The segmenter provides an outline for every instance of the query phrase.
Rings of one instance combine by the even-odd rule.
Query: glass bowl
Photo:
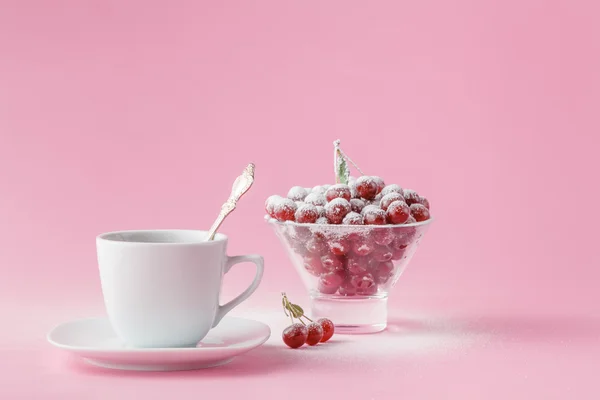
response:
[[[283,245],[309,293],[311,301],[311,317],[316,318],[326,317],[333,321],[338,333],[372,333],[384,330],[387,324],[387,303],[388,295],[409,263],[432,220],[402,225],[341,225],[301,224],[293,222],[282,222],[266,217]]]

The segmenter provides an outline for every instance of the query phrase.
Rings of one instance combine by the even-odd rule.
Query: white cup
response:
[[[117,335],[128,345],[134,347],[175,347],[194,346],[231,310],[246,299],[257,289],[263,274],[264,260],[260,255],[247,255],[232,257],[226,256],[227,236],[218,233],[213,241],[205,241],[207,231],[181,230],[141,230],[105,233],[98,236],[96,241],[101,283],[108,317]],[[223,276],[233,265],[242,262],[254,262],[257,272],[253,282],[244,292],[223,306],[218,303]]]

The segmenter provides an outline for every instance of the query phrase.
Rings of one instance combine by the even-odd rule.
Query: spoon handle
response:
[[[228,215],[236,208],[237,202],[250,188],[253,185],[255,165],[250,163],[239,177],[237,177],[233,184],[231,193],[227,201],[222,206],[219,215],[208,232],[207,241],[213,240],[218,229]]]

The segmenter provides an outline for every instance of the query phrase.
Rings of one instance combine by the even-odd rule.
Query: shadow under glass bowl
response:
[[[268,217],[267,221],[275,231],[309,293],[311,301],[311,314],[314,319],[324,317],[332,319],[338,333],[370,333],[382,331],[387,325],[387,300],[389,292],[393,288],[410,261],[424,235],[430,226],[432,219],[417,223],[402,225],[338,225],[304,224],[292,222],[281,222]]]

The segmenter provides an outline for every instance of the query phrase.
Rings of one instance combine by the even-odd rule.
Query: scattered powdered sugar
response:
[[[269,325],[273,333],[265,345],[273,352],[280,348],[282,352],[272,355],[284,357],[289,354],[290,359],[301,364],[318,362],[335,368],[346,364],[350,370],[353,364],[359,369],[364,369],[366,364],[375,365],[384,361],[390,362],[399,357],[442,354],[449,355],[454,354],[459,355],[470,349],[489,345],[492,334],[472,327],[462,319],[413,312],[409,313],[404,311],[400,314],[391,307],[387,329],[381,333],[366,335],[340,335],[335,333],[329,342],[317,345],[319,351],[290,351],[276,332],[282,332],[290,323],[289,318],[285,318],[280,310],[269,311],[262,309],[249,310],[244,313],[244,317],[257,319]],[[290,299],[304,308],[308,315],[312,317],[308,299],[304,296],[290,296]],[[255,354],[261,353],[261,348],[257,348]]]

